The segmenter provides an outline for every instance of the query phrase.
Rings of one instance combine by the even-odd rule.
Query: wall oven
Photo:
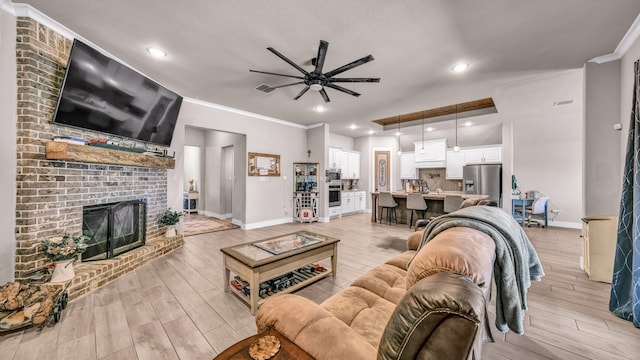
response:
[[[329,207],[337,207],[341,206],[341,181],[337,180],[332,180],[329,184]]]

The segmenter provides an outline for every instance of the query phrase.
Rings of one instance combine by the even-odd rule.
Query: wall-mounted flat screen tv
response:
[[[101,53],[78,40],[74,40],[60,95],[52,122],[92,130],[166,146],[170,145],[182,101],[182,97],[113,59]]]

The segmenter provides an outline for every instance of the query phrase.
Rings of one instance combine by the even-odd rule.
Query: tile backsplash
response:
[[[450,180],[446,179],[446,168],[428,168],[424,169],[419,169],[418,172],[419,179],[423,180],[428,184],[429,189],[434,190],[438,188],[442,189],[444,191],[462,191],[462,180]]]

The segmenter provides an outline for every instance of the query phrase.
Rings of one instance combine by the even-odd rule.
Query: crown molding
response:
[[[634,42],[640,38],[640,14],[639,14],[620,42],[616,48],[613,53],[608,54],[596,57],[588,61],[589,62],[600,64],[618,60],[622,58],[634,43]]]
[[[78,35],[60,23],[27,4],[17,3],[12,3],[7,0],[0,0],[0,8],[8,12],[17,17],[29,17],[44,25],[66,38],[71,40],[79,36]]]
[[[242,115],[255,118],[288,126],[304,129],[309,129],[309,127],[307,126],[291,122],[263,115],[247,111],[235,108],[217,104],[202,100],[185,97],[183,101],[202,106],[225,111]]]

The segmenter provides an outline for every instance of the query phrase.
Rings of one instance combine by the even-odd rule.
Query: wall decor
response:
[[[267,154],[261,153],[255,153],[249,152],[248,159],[248,176],[280,176],[280,155]]]

